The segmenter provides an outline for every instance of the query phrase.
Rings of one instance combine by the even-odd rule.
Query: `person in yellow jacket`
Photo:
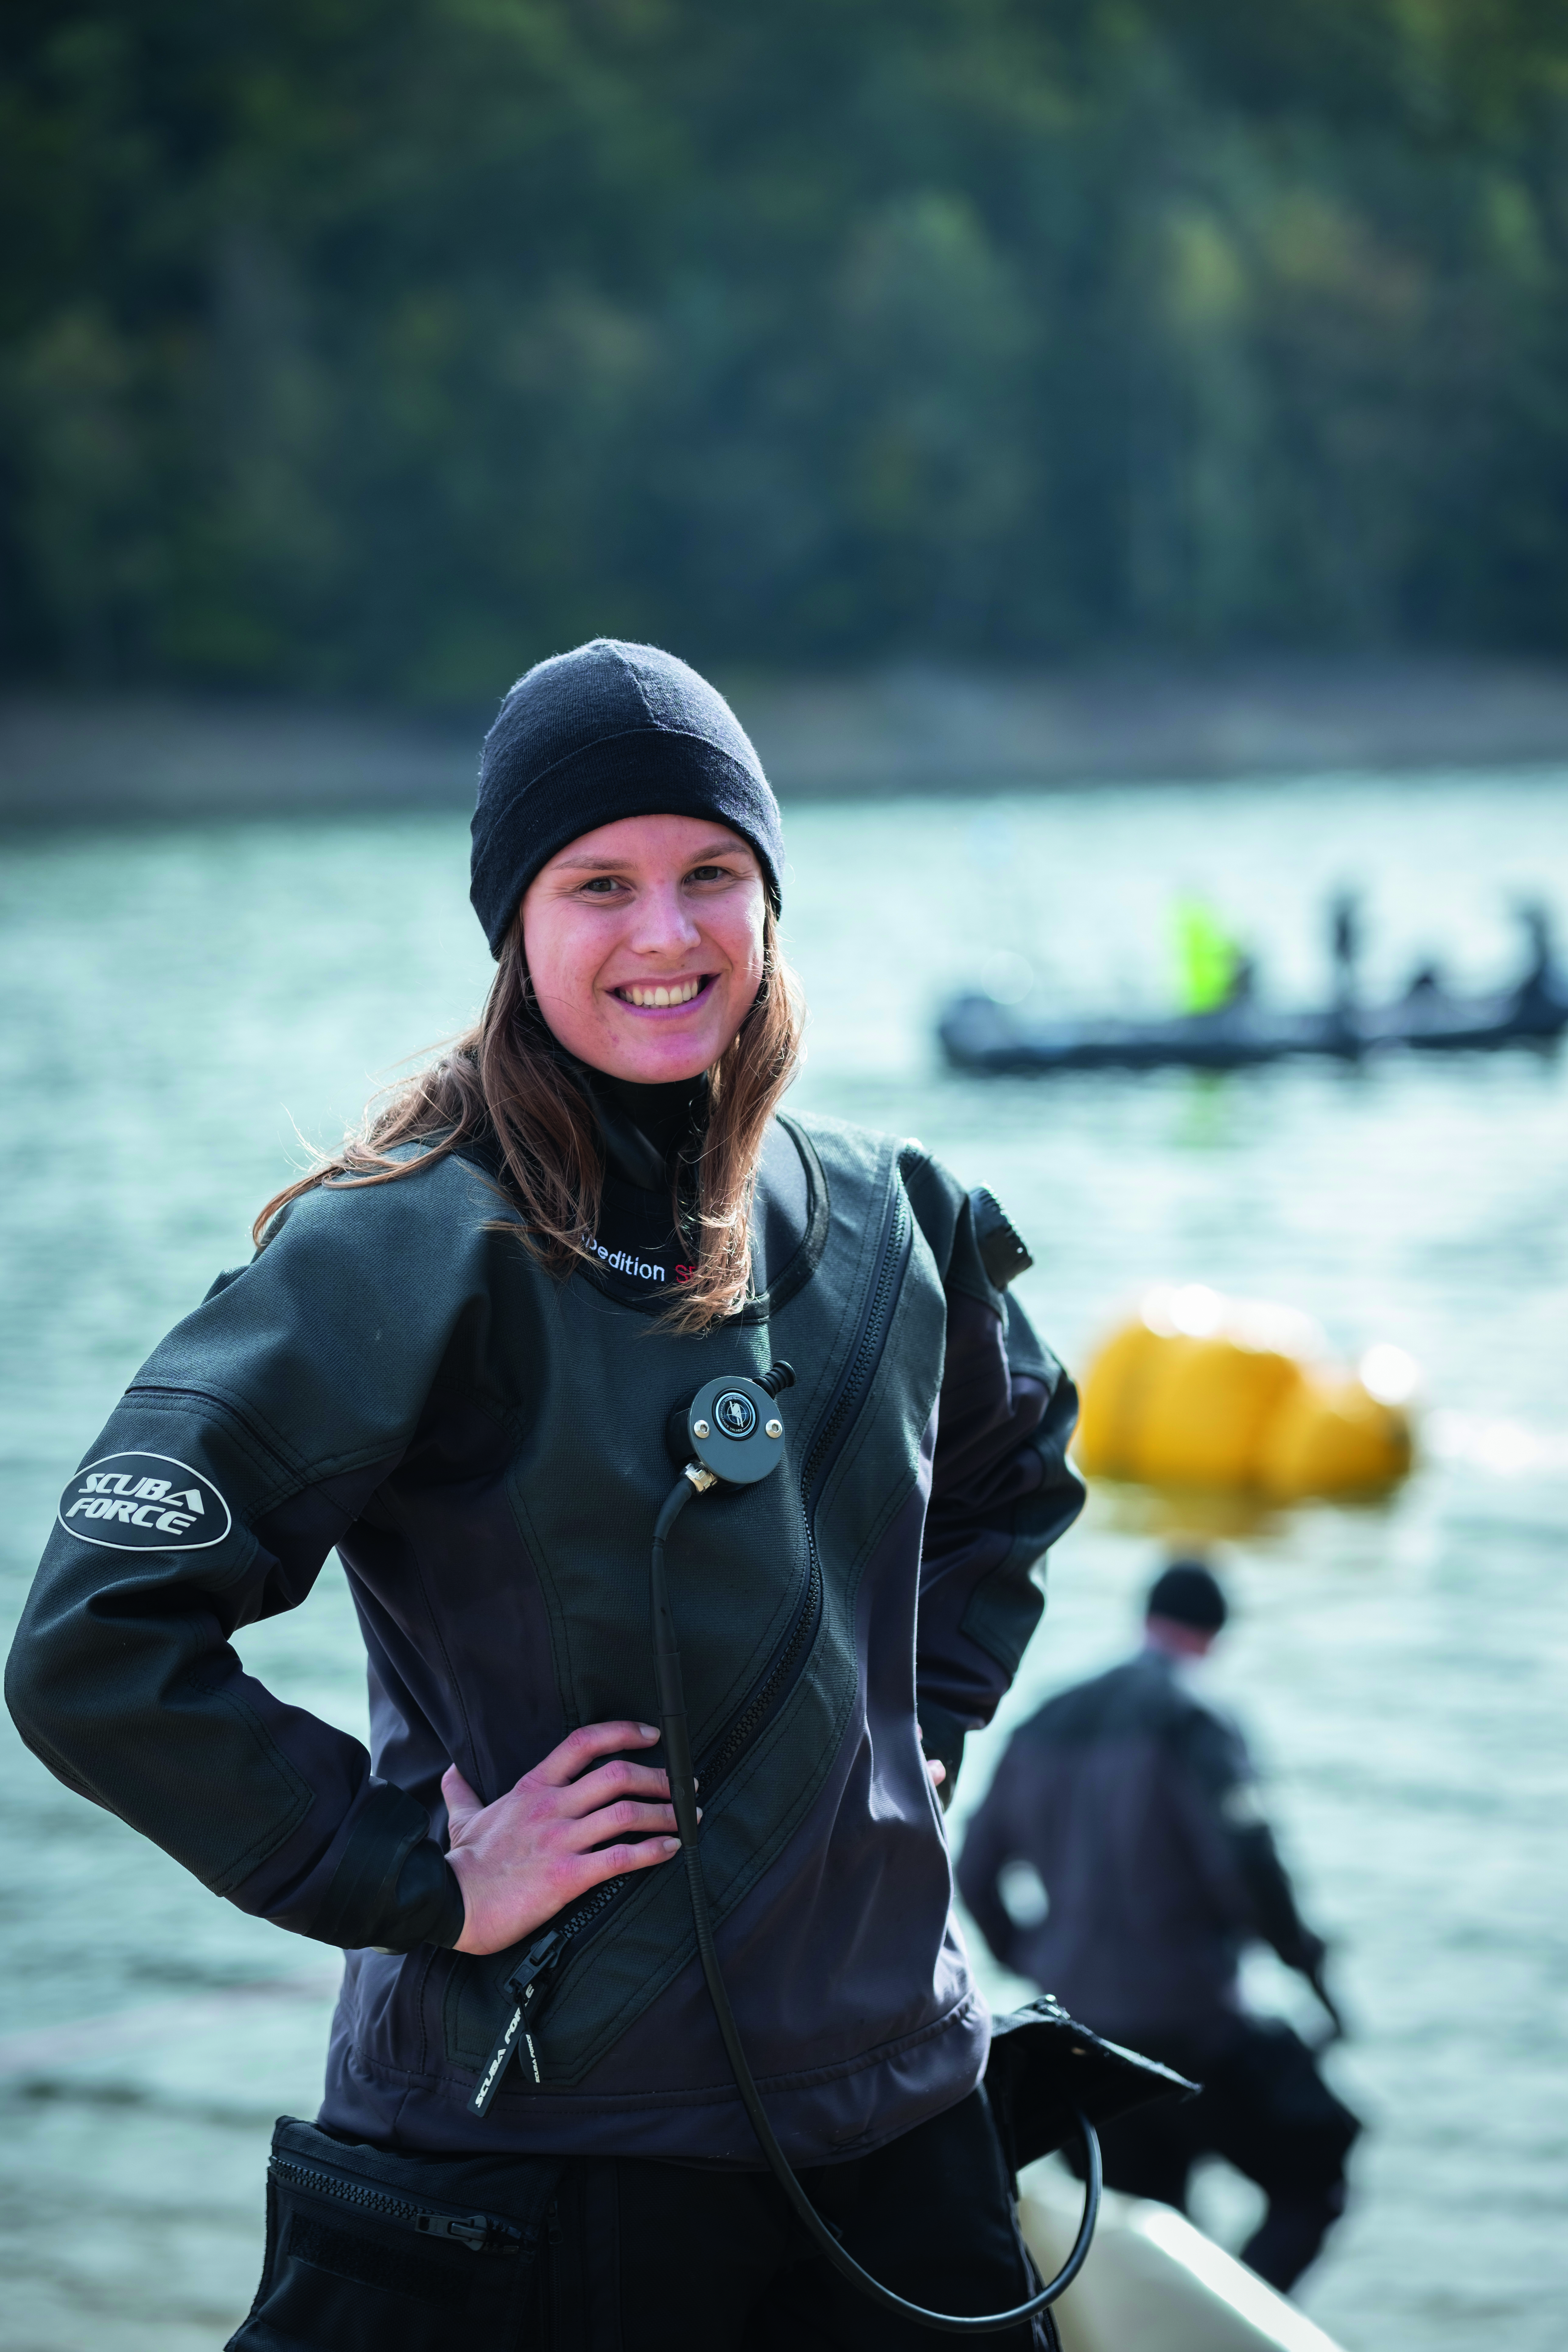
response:
[[[1243,947],[1227,932],[1212,908],[1190,894],[1177,899],[1173,919],[1180,1006],[1184,1014],[1200,1014],[1215,1012],[1243,1001],[1251,993],[1254,964]]]

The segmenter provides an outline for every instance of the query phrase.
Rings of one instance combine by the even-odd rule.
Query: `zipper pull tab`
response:
[[[471,2113],[481,2116],[486,2113],[514,2050],[524,2044],[535,2084],[541,2081],[541,2074],[531,2038],[522,2030],[527,2011],[537,1992],[537,1979],[557,1958],[563,1940],[558,1931],[551,1929],[535,1941],[518,1968],[505,1982],[504,1989],[512,1995],[516,2005],[498,2041],[468,2105]]]
[[[469,2102],[470,2112],[481,2116],[486,2113],[500,2076],[510,2056],[522,2023],[522,2011],[520,2006],[513,2012],[496,2045]]]
[[[548,1930],[531,1946],[523,1960],[506,1981],[504,1989],[512,1994],[521,2011],[526,2011],[540,1991],[536,1979],[553,1966],[563,1951],[565,1940],[558,1929]]]
[[[416,2225],[422,2233],[459,2242],[474,2253],[497,2252],[513,2255],[522,2244],[522,2231],[509,2224],[479,2213],[467,2218],[420,2213]]]

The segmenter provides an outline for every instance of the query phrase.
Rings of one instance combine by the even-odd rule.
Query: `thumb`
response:
[[[482,1808],[479,1798],[454,1763],[449,1765],[441,1780],[442,1794],[447,1806],[451,1832],[454,1838]]]

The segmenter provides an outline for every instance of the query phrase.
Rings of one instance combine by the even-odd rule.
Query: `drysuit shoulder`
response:
[[[274,1221],[258,1255],[240,1274],[214,1286],[205,1300],[158,1344],[130,1386],[125,1406],[150,1409],[161,1396],[195,1404],[202,1398],[258,1427],[273,1454],[294,1472],[298,1482],[396,1450],[413,1427],[458,1324],[487,1296],[494,1249],[519,1244],[493,1230],[505,1207],[479,1171],[447,1157],[403,1179],[373,1185],[323,1184],[296,1198]]]
[[[971,1297],[1004,1314],[1004,1295],[1012,1280],[1033,1264],[1032,1256],[995,1195],[985,1187],[966,1190],[943,1164],[912,1139],[900,1150],[900,1172],[912,1208],[942,1271],[945,1287]]]

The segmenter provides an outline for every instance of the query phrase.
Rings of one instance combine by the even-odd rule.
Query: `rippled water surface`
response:
[[[1367,886],[1374,988],[1434,952],[1479,986],[1513,969],[1510,895],[1539,890],[1568,916],[1568,779],[1338,780],[802,808],[790,814],[789,938],[815,1010],[802,1103],[910,1133],[1000,1192],[1036,1253],[1021,1295],[1070,1363],[1152,1280],[1201,1281],[1307,1308],[1346,1352],[1388,1339],[1423,1365],[1431,1437],[1421,1475],[1384,1511],[1313,1510],[1233,1534],[1225,1555],[1240,1617],[1214,1679],[1251,1724],[1308,1912],[1332,1938],[1353,2037],[1328,2063],[1367,2123],[1352,2214],[1302,2298],[1349,2352],[1557,2352],[1568,2269],[1562,2217],[1568,2110],[1562,1828],[1568,1789],[1561,1687],[1568,1591],[1568,1145],[1563,1059],[1532,1055],[1199,1076],[979,1084],[943,1074],[930,1038],[942,991],[994,957],[1034,967],[1041,1004],[1158,1004],[1172,894],[1200,887],[1247,931],[1281,1000],[1323,993],[1322,899],[1342,880]],[[435,815],[11,839],[0,876],[5,1257],[0,1271],[0,1606],[12,1622],[67,1475],[156,1337],[247,1253],[249,1217],[314,1139],[330,1137],[397,1061],[472,1014],[489,964],[464,898],[464,824]],[[262,2166],[272,2116],[314,2109],[332,1955],[237,1915],[115,1822],[65,1792],[18,1745],[0,1734],[0,2305],[15,2352],[179,2352],[219,2345],[246,2305],[259,2264]],[[1007,1723],[1127,1645],[1154,1538],[1134,1508],[1100,1495],[1051,1563],[1051,1609],[996,1733],[973,1742],[958,1810],[979,1795]],[[351,1608],[334,1565],[302,1612],[243,1637],[248,1664],[336,1721],[363,1725],[363,1677]],[[1247,2226],[1248,2192],[1219,2173],[1204,2181],[1202,2219],[1234,2243]],[[1258,1969],[1255,1991],[1305,2019],[1289,1981]]]

